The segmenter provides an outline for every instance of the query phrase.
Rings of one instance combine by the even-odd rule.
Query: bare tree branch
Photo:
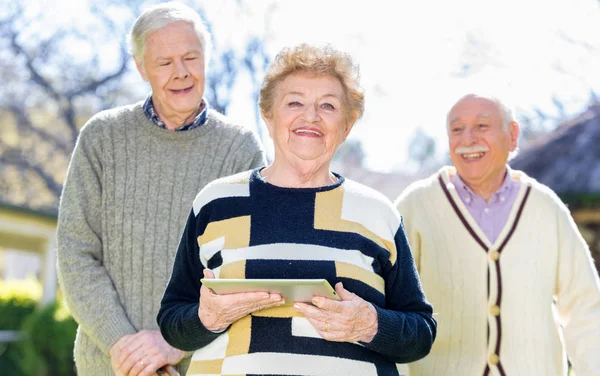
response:
[[[16,150],[14,149],[10,152],[4,153],[0,155],[0,164],[7,165],[11,165],[16,167],[22,170],[29,170],[34,172],[41,178],[48,189],[58,198],[60,195],[62,188],[61,184],[58,184],[50,174],[40,165],[33,163],[27,159],[19,156],[20,152],[13,152]],[[15,154],[17,155],[13,158],[10,157]]]
[[[54,147],[58,148],[65,153],[70,153],[71,149],[71,144],[64,141],[52,134],[43,129],[34,126],[24,106],[20,105],[11,105],[6,109],[11,112],[16,119],[19,127],[27,130],[38,135],[43,139],[52,143]]]

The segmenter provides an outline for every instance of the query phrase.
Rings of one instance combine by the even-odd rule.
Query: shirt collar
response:
[[[204,98],[202,98],[202,102],[203,108],[201,112],[196,116],[192,122],[185,124],[180,127],[176,128],[175,131],[184,131],[193,129],[198,127],[206,123],[209,105],[208,101]],[[146,99],[143,106],[144,112],[150,121],[157,126],[164,129],[168,129],[164,123],[160,118],[155,110],[152,98],[152,93],[150,93]]]
[[[455,173],[452,179],[452,182],[456,187],[458,193],[464,198],[466,203],[469,204],[473,201],[474,197],[481,197],[473,192],[469,186],[465,183],[458,173]],[[507,170],[503,182],[499,189],[493,195],[497,200],[501,195],[506,196],[511,191],[514,185],[511,182],[511,176],[512,170],[508,165],[506,166]]]

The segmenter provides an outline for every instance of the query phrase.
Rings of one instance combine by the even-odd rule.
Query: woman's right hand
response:
[[[286,302],[279,294],[271,294],[267,292],[255,292],[228,294],[221,295],[217,294],[206,286],[202,285],[200,292],[200,302],[198,311],[198,315],[203,325],[211,331],[218,332],[223,330],[239,319],[253,312],[268,308],[279,306]],[[211,279],[215,278],[214,273],[210,270],[204,269],[204,278]]]

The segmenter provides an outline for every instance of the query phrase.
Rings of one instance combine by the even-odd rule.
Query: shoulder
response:
[[[193,210],[196,216],[203,207],[214,200],[232,197],[249,197],[250,193],[249,184],[250,178],[254,170],[249,170],[232,175],[227,176],[214,180],[205,186],[197,195],[193,203]]]
[[[551,209],[563,211],[568,213],[569,211],[558,195],[549,187],[541,183],[534,178],[527,175],[525,172],[513,169],[512,174],[517,177],[522,184],[526,184],[531,187],[529,200],[530,200],[538,207],[545,207]]]
[[[412,183],[404,189],[394,202],[394,205],[397,207],[409,205],[414,202],[418,202],[429,197],[430,196],[439,194],[440,184],[439,178],[442,174],[447,173],[447,169],[443,168],[442,169],[426,178],[418,180]]]
[[[134,122],[137,116],[141,113],[143,114],[142,105],[142,101],[134,104],[117,107],[101,111],[92,116],[84,125],[80,130],[81,137],[91,137],[91,135],[97,135],[106,132],[109,128],[123,125],[130,122]]]
[[[224,132],[232,135],[253,136],[255,132],[249,128],[245,126],[235,123],[228,117],[224,115],[213,109],[208,109],[208,121],[212,122],[216,128]]]
[[[378,191],[372,188],[357,182],[350,179],[346,179],[343,185],[344,193],[342,207],[342,216],[351,216],[351,214],[357,218],[362,217],[374,223],[382,221],[394,228],[398,227],[400,221],[400,217],[392,202],[388,198]]]
[[[208,114],[208,120],[223,138],[230,141],[233,148],[239,152],[245,152],[249,151],[253,153],[262,150],[262,148],[257,135],[255,131],[248,127],[233,122],[226,116],[212,109],[209,109]]]

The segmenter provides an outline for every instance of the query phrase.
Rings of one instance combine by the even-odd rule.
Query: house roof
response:
[[[56,220],[58,216],[58,210],[54,208],[36,209],[20,205],[17,205],[0,200],[0,211],[4,210],[39,217]]]
[[[600,102],[590,106],[585,112],[570,120],[561,124],[556,130],[531,144],[509,163],[512,168],[523,171],[549,187],[559,194],[600,194]]]

